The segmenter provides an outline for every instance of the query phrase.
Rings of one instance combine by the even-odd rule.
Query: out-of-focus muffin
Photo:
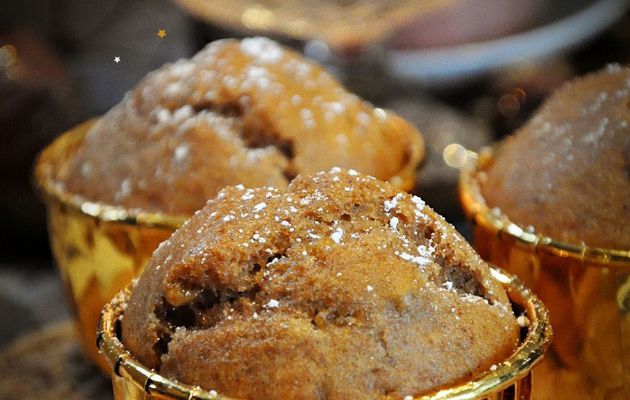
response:
[[[353,168],[390,182],[400,188],[410,190],[414,183],[414,170],[423,153],[422,139],[413,127],[395,114],[374,107],[348,92],[319,66],[265,38],[256,37],[241,40],[223,40],[212,43],[190,60],[181,60],[151,73],[115,107],[96,123],[66,170],[61,172],[60,181],[69,192],[81,195],[91,201],[171,214],[188,215],[200,208],[225,185],[267,186],[285,187],[297,173],[310,173],[338,166]]]
[[[502,144],[493,163],[480,178],[483,195],[490,207],[496,207],[512,221],[524,227],[530,226],[538,232],[560,241],[578,244],[582,242],[590,246],[614,249],[630,249],[630,68],[612,65],[603,70],[577,79],[566,84],[551,96],[532,119],[512,137]]]
[[[333,399],[415,395],[468,379],[510,356],[518,341],[519,327],[504,289],[491,276],[488,267],[457,232],[419,198],[400,192],[390,185],[357,173],[334,168],[331,172],[299,176],[286,189],[229,187],[223,190],[157,250],[133,290],[122,321],[122,342],[140,362],[173,379],[238,398],[268,398]]]

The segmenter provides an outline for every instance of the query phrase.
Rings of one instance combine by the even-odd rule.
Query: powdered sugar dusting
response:
[[[271,64],[279,62],[283,56],[283,50],[276,42],[264,37],[254,37],[252,38],[246,38],[242,40],[240,46],[242,51],[246,54],[254,58],[258,62],[265,64]]]
[[[268,89],[272,83],[268,74],[268,70],[262,67],[250,66],[246,71],[246,75],[242,85],[243,88],[246,89],[254,85],[261,89]]]
[[[392,217],[389,222],[390,227],[392,231],[396,231],[399,223],[399,219],[396,217]]]
[[[404,260],[412,263],[415,264],[420,267],[424,267],[428,265],[432,262],[430,259],[423,257],[419,255],[415,256],[407,253],[405,252],[401,252],[397,254],[397,255]]]
[[[389,212],[395,208],[398,204],[398,203],[403,197],[403,195],[404,194],[400,193],[390,200],[386,200],[384,203],[383,207],[385,212]]]

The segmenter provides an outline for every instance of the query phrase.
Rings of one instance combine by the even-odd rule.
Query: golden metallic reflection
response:
[[[75,316],[79,339],[85,354],[105,372],[109,374],[109,367],[98,354],[94,339],[100,310],[119,290],[127,285],[144,267],[156,247],[164,240],[183,222],[183,218],[154,214],[133,214],[124,209],[84,201],[60,189],[55,180],[59,171],[64,169],[70,156],[77,148],[94,121],[89,121],[64,134],[43,151],[35,165],[35,180],[47,206],[49,236],[51,247],[57,267],[63,281],[71,311]]]
[[[534,234],[511,223],[506,216],[488,209],[480,190],[480,177],[492,163],[492,151],[480,154],[477,165],[465,165],[460,176],[460,198],[465,212],[474,223],[474,246],[484,259],[520,277],[541,299],[549,309],[551,324],[554,330],[554,340],[548,355],[534,371],[533,395],[535,399],[586,399],[590,400],[609,399],[630,399],[630,316],[627,310],[630,287],[630,251],[594,248],[557,242],[552,239]]]

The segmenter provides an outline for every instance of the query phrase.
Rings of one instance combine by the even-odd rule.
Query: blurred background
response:
[[[225,37],[239,37],[260,34],[272,37],[325,65],[350,89],[379,106],[392,108],[416,124],[427,140],[429,155],[420,175],[417,193],[466,235],[467,231],[454,193],[458,173],[444,162],[444,149],[453,142],[474,150],[493,142],[517,129],[552,90],[573,76],[596,70],[611,62],[630,63],[630,17],[627,0],[422,0],[418,1],[312,0],[170,0],[0,0],[0,254],[0,347],[44,324],[68,318],[61,288],[48,249],[44,208],[32,186],[32,164],[39,151],[60,133],[89,118],[105,113],[148,72],[178,58],[191,56],[210,41]]]

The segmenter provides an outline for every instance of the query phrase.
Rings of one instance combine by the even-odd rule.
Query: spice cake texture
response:
[[[491,275],[488,267],[454,228],[416,197],[399,191],[391,185],[354,171],[334,168],[328,172],[297,176],[286,189],[227,187],[160,246],[135,285],[122,320],[122,341],[137,359],[164,376],[237,398],[291,399],[373,399],[388,395],[401,398],[426,392],[469,379],[511,355],[518,341],[519,328],[505,290]]]
[[[407,122],[391,112],[376,108],[347,91],[321,67],[268,39],[257,37],[240,40],[223,40],[211,43],[191,59],[180,60],[151,73],[117,105],[96,122],[68,167],[59,175],[60,184],[67,190],[94,201],[151,211],[189,216],[226,185],[265,186],[285,187],[298,173],[311,173],[337,166],[352,168],[390,182],[405,191],[413,188],[415,169],[423,154],[423,143],[420,134]]]
[[[483,194],[489,207],[496,207],[512,221],[560,241],[612,249],[630,249],[630,67],[611,65],[604,69],[569,82],[554,93],[527,124],[502,144],[492,165],[479,176]]]

